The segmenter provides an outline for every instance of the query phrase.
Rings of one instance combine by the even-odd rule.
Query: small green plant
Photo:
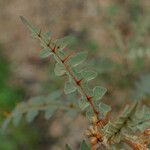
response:
[[[22,117],[25,116],[27,122],[31,122],[38,114],[40,111],[44,111],[46,120],[48,119],[54,114],[55,110],[59,108],[69,112],[78,112],[80,107],[80,110],[86,112],[86,116],[90,123],[90,126],[85,132],[90,145],[87,145],[84,140],[81,144],[80,150],[94,150],[103,148],[108,149],[117,149],[118,145],[122,147],[130,146],[133,150],[147,150],[150,139],[150,112],[147,106],[143,105],[142,102],[136,102],[130,105],[127,104],[122,111],[118,116],[112,117],[110,112],[112,111],[110,106],[105,104],[101,100],[106,92],[106,88],[100,86],[96,86],[91,90],[89,82],[96,77],[97,73],[91,70],[86,67],[84,67],[83,63],[87,55],[86,51],[77,53],[71,52],[64,50],[70,41],[70,37],[66,37],[61,39],[54,40],[49,32],[47,33],[43,33],[23,17],[20,17],[23,23],[29,30],[34,38],[38,39],[42,48],[39,55],[43,58],[48,57],[50,54],[56,61],[54,71],[57,76],[67,76],[67,81],[65,82],[64,91],[67,95],[76,91],[79,98],[75,97],[75,101],[79,104],[63,103],[60,91],[56,91],[47,96],[41,96],[32,98],[27,102],[23,102],[17,105],[16,107],[4,122],[1,129],[6,129],[6,128],[12,119],[14,126],[18,125]],[[72,150],[67,144],[65,150]]]

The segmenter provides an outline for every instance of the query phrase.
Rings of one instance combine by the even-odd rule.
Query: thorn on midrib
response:
[[[47,42],[47,47],[49,47],[50,49],[50,45],[52,40],[51,37],[48,43]]]
[[[55,54],[56,47],[56,43],[55,45],[52,49],[52,50]]]
[[[40,28],[39,34],[38,32],[38,37],[41,37],[42,30]]]
[[[72,54],[73,53],[70,54],[63,59],[62,62],[63,64],[65,62],[69,59]]]
[[[79,87],[81,84],[81,80],[82,82],[83,78],[81,79],[76,81],[76,83]]]
[[[92,96],[90,97],[91,96],[86,96],[87,100],[90,101],[92,100],[90,99],[94,98]]]

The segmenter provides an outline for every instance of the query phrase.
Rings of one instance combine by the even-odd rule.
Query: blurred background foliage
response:
[[[37,0],[36,4],[34,0],[27,1],[14,0],[10,1],[6,0],[1,0],[0,3],[0,55],[0,124],[8,114],[15,106],[18,102],[25,101],[34,96],[50,94],[56,90],[61,90],[64,86],[64,78],[55,77],[53,69],[54,67],[54,60],[50,58],[40,59],[38,55],[40,49],[37,42],[31,39],[20,21],[18,16],[23,15],[43,30],[50,30],[54,38],[59,38],[68,35],[72,35],[75,37],[69,49],[76,51],[80,51],[85,50],[89,53],[86,65],[98,72],[98,78],[90,85],[100,85],[105,87],[109,90],[102,100],[106,103],[112,105],[114,116],[122,108],[125,103],[129,103],[136,100],[141,100],[146,104],[150,106],[150,41],[150,23],[149,19],[150,13],[150,4],[149,0],[108,0],[104,1],[98,0],[60,0],[44,0]],[[32,149],[43,150],[61,150],[67,142],[73,149],[78,149],[80,143],[84,137],[83,132],[87,126],[87,122],[82,114],[78,114],[73,118],[59,111],[49,120],[45,121],[42,113],[36,118],[34,122],[29,125],[22,120],[21,124],[16,128],[10,126],[6,133],[0,136],[0,150],[17,150],[21,149],[28,150]],[[72,100],[73,95],[67,96],[63,95],[63,102]]]

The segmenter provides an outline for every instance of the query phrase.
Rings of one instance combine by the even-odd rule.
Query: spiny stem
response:
[[[64,59],[62,59],[56,52],[57,46],[56,42],[54,46],[55,47],[51,47],[51,39],[48,43],[42,38],[43,37],[38,35],[39,40],[43,42],[44,42],[47,47],[48,48],[52,51],[59,61],[64,67],[66,71],[72,79],[77,86],[78,87],[79,87],[82,92],[82,93],[84,96],[86,100],[87,100],[96,116],[98,117],[99,112],[97,110],[94,106],[93,102],[92,101],[92,97],[89,97],[84,90],[81,84],[80,84],[82,80],[81,78],[81,80],[77,80],[73,74],[72,73],[69,66],[65,63]],[[67,56],[66,59],[68,59]]]
[[[74,54],[72,53],[70,54],[63,59],[62,62],[63,63],[64,63]],[[57,49],[59,47],[58,45]]]

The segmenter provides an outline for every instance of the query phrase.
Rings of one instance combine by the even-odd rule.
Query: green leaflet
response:
[[[71,109],[65,113],[72,118],[74,118],[76,116],[77,112],[76,110],[72,109]]]
[[[45,48],[41,50],[39,54],[40,59],[41,58],[45,58],[52,54],[52,53],[49,48]]]
[[[47,32],[43,34],[43,38],[44,37],[46,41],[49,40],[50,40],[51,32]]]
[[[90,150],[90,147],[85,143],[87,142],[83,141],[82,142],[80,146],[80,150]]]
[[[137,99],[141,99],[150,97],[150,74],[144,74],[146,75],[142,75],[140,78],[140,80],[135,83],[135,89],[132,93],[133,98],[137,100]]]
[[[144,105],[143,107],[142,105],[139,101],[138,104],[138,105],[132,118],[133,120],[135,118],[142,121],[143,120],[149,120],[150,118],[150,112],[149,108]]]
[[[57,76],[61,76],[64,75],[66,71],[65,70],[64,66],[62,64],[58,63],[56,63],[55,66],[54,71]]]
[[[50,119],[53,114],[55,110],[55,108],[49,107],[51,108],[47,108],[45,111],[45,116],[44,114],[45,118],[46,119],[48,119],[46,120]]]
[[[59,100],[63,92],[60,90],[56,90],[58,91],[55,91],[49,94],[44,100],[46,103],[53,101],[55,101],[55,103],[58,98]]]
[[[94,113],[91,107],[88,107],[86,113],[86,115],[87,119],[91,121],[91,117],[93,117]],[[96,110],[99,110],[99,102],[94,100],[95,99],[91,99],[94,107]]]
[[[79,100],[79,106],[81,110],[83,110],[89,106],[89,104],[86,99],[82,98]]]
[[[47,47],[47,44],[45,43],[49,43],[51,34],[50,32],[42,33],[41,31],[40,35],[43,40],[42,42],[41,40],[41,46],[45,48]],[[44,41],[46,42],[43,42]]]
[[[87,52],[80,52],[70,58],[68,62],[69,62],[70,65],[74,67],[78,65],[84,61],[87,55]]]
[[[111,107],[110,106],[105,104],[101,102],[99,105],[99,113],[100,111],[103,115],[103,116],[107,115],[105,114],[111,110]]]
[[[67,144],[66,143],[65,150],[71,150],[71,148],[67,145],[69,144]]]
[[[26,102],[22,102],[18,104],[17,105],[15,110],[18,110],[23,111],[28,108],[28,104]]]
[[[142,123],[138,124],[132,128],[136,131],[138,130],[142,132],[147,128],[150,127],[150,120],[148,121],[146,121]]]
[[[57,53],[62,60],[65,58],[65,53],[62,51],[58,49],[57,52]]]
[[[44,96],[35,96],[37,97],[30,98],[28,102],[29,107],[31,105],[32,106],[37,105],[35,106],[40,105],[44,104],[43,103]]]
[[[29,32],[30,30],[32,34],[35,38],[37,36],[38,32],[39,32],[37,28],[35,27],[28,21],[22,16],[20,16],[21,19],[23,23],[29,30]]]
[[[54,43],[56,43],[60,48],[59,49],[63,50],[63,49],[72,43],[74,43],[72,42],[76,39],[72,36],[67,36],[65,37],[64,37],[60,39],[55,40]]]
[[[26,115],[26,121],[29,123],[31,123],[38,114],[38,109],[31,108],[31,110],[30,108]]]
[[[81,79],[81,75],[74,66],[73,68],[72,66],[71,70],[72,74],[76,77],[77,80],[80,80]]]
[[[13,125],[16,126],[19,124],[23,115],[22,111],[26,109],[27,108],[27,104],[25,102],[21,102],[21,103],[17,105],[17,106],[12,113],[12,117]]]
[[[84,89],[84,90],[87,94],[89,96],[93,97],[93,90],[89,88],[88,83],[87,81],[83,80],[81,83]]]
[[[143,132],[146,128],[150,127],[150,120],[148,121],[146,121],[140,124],[137,124],[136,127],[139,131]]]
[[[1,132],[5,131],[12,119],[12,116],[10,116],[6,118],[0,128],[0,132]]]
[[[13,121],[13,125],[16,126],[20,123],[22,117],[22,113],[17,110],[15,110],[12,117]]]
[[[83,70],[82,72],[81,70],[81,75],[85,80],[89,81],[93,79],[97,76],[97,73],[94,71],[87,70]]]
[[[68,94],[74,92],[76,89],[75,85],[70,81],[67,81],[65,84],[64,90],[65,94]]]
[[[96,86],[93,90],[94,98],[95,100],[99,100],[103,97],[107,90],[106,88],[100,86]]]
[[[91,120],[91,119],[93,116],[93,111],[91,107],[88,107],[86,113],[86,117],[90,122]]]
[[[150,111],[148,107],[144,105],[143,108],[143,118],[146,120],[150,120]]]
[[[80,145],[80,150],[90,150],[90,148],[86,143],[84,139]],[[71,150],[71,149],[68,145],[68,143],[67,145],[66,143],[65,150]]]

